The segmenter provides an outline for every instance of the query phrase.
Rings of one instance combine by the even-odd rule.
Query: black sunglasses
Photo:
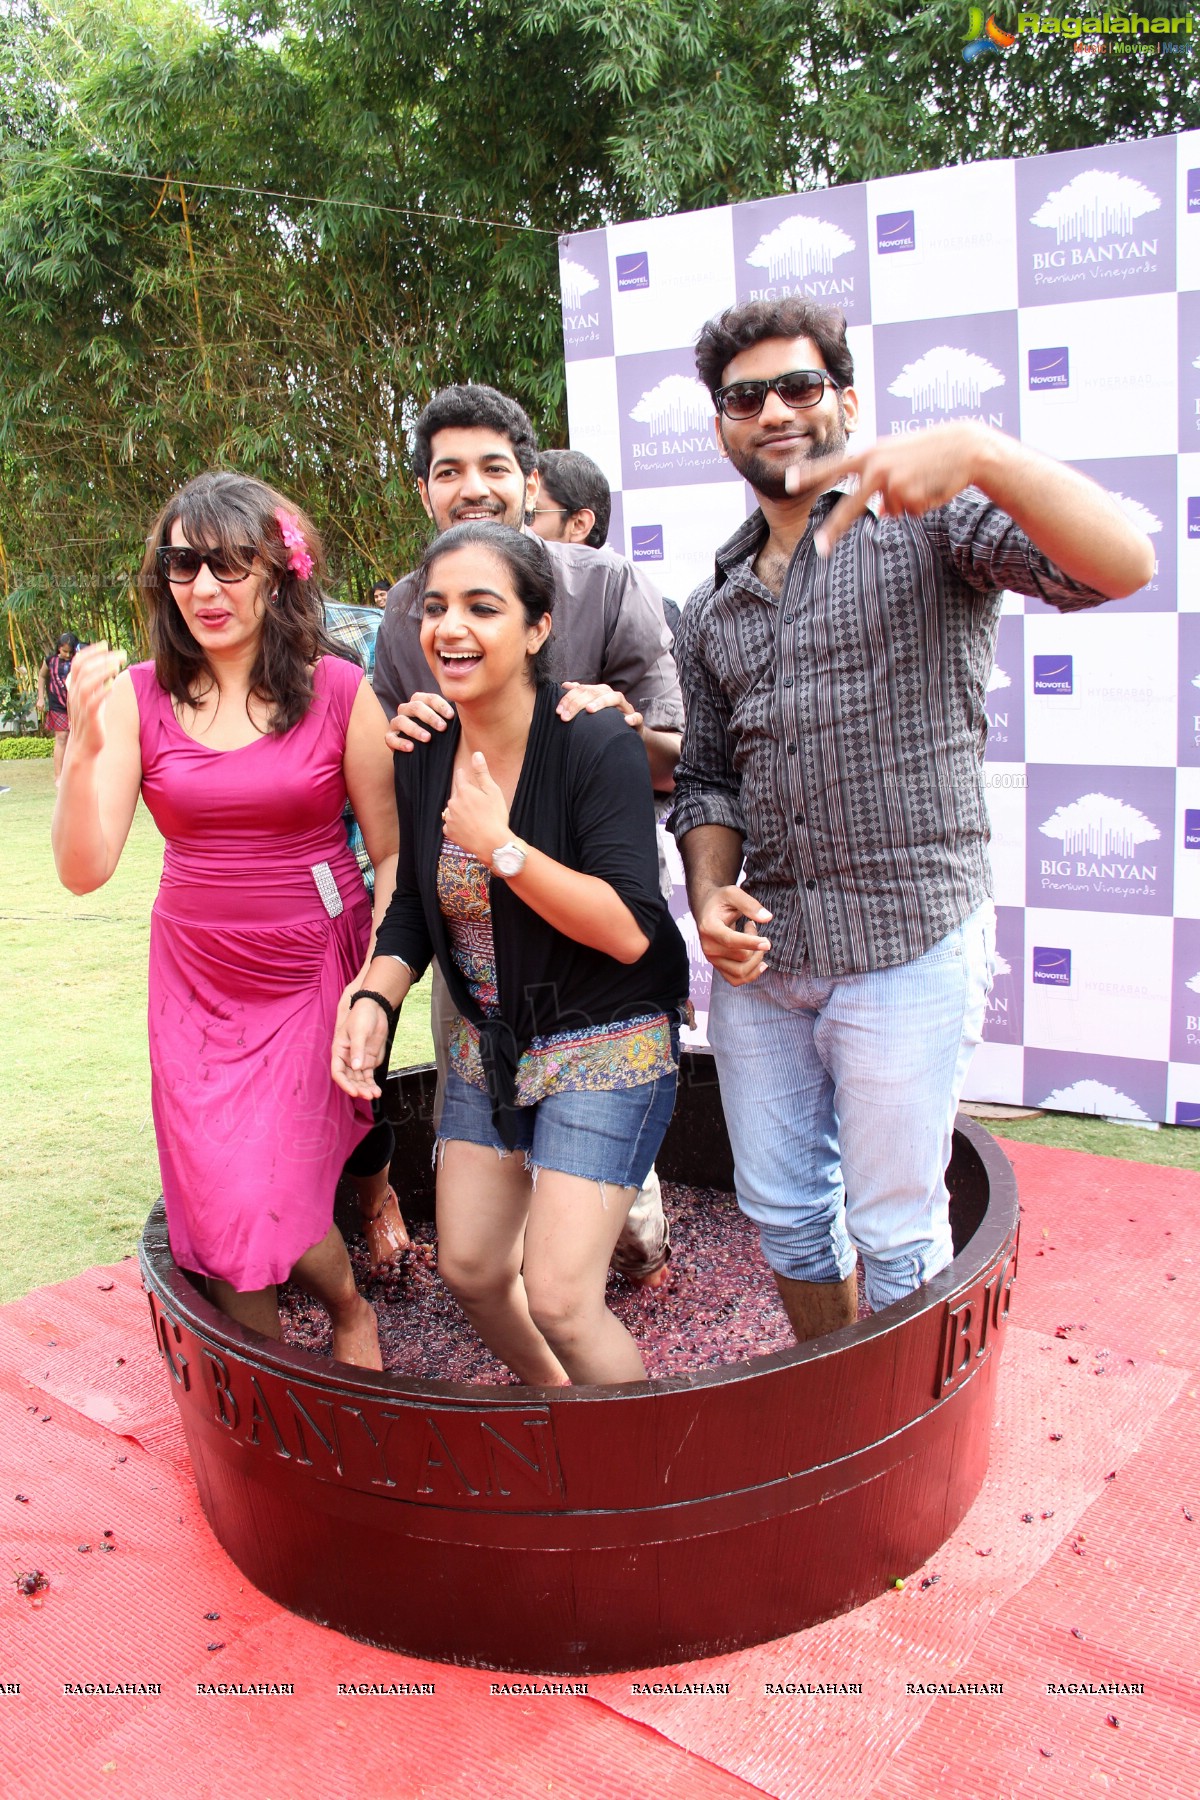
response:
[[[746,420],[757,416],[763,408],[768,393],[774,391],[786,407],[792,410],[802,410],[816,405],[822,397],[826,383],[838,393],[841,387],[825,370],[803,369],[786,373],[770,380],[760,379],[735,382],[717,389],[713,397],[718,411],[729,419]]]
[[[242,546],[230,554],[221,550],[169,545],[157,547],[156,561],[167,582],[187,583],[195,580],[202,566],[206,563],[217,582],[233,582],[246,578],[255,559],[255,550]],[[232,555],[242,560],[236,562],[231,560]]]

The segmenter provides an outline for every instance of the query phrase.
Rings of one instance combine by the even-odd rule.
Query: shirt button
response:
[[[793,755],[796,753],[797,747],[795,743],[788,743],[786,746],[786,751],[788,755]]]
[[[789,625],[794,622],[795,613],[786,613],[783,617],[783,623]]]
[[[818,883],[813,879],[808,879],[805,883],[806,889],[810,891],[815,889]]]
[[[794,817],[794,823],[798,826],[803,826],[805,823],[805,816],[801,813],[797,813]]]
[[[792,687],[794,682],[794,677],[788,676],[783,679],[783,685],[786,689]]]

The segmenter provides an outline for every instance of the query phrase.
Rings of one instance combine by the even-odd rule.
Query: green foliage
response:
[[[52,756],[55,741],[50,735],[37,737],[0,737],[0,760],[7,761],[44,759]]]
[[[909,16],[876,0],[498,0],[228,0],[200,8],[181,0],[0,0],[0,587],[16,625],[0,655],[29,662],[62,625],[143,649],[144,625],[134,580],[143,533],[167,493],[198,469],[222,463],[266,476],[310,510],[328,537],[335,579],[359,597],[378,570],[394,575],[413,561],[426,531],[407,467],[407,429],[427,395],[450,380],[487,379],[522,399],[547,441],[563,441],[564,402],[555,236],[619,220],[974,159],[1054,150],[1200,125],[1200,94],[1187,57],[1123,61],[1074,56],[1066,43],[1025,38],[1004,54],[963,62],[968,6],[937,3]]]

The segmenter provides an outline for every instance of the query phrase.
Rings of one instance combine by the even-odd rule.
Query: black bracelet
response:
[[[351,997],[349,1004],[350,1008],[359,1000],[365,998],[375,1002],[385,1013],[387,1020],[389,1032],[393,1030],[399,1015],[400,1007],[391,1005],[380,993],[360,987]]]

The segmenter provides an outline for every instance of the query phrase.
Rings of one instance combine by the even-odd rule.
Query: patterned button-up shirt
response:
[[[772,913],[770,964],[793,974],[806,962],[823,978],[902,965],[929,950],[975,909],[991,892],[983,763],[987,727],[985,703],[1004,589],[1041,597],[1062,611],[1093,606],[1105,597],[1066,576],[979,490],[971,488],[921,518],[861,516],[823,562],[813,549],[812,532],[833,506],[836,491],[818,497],[777,599],[754,573],[753,563],[769,533],[757,510],[717,553],[715,575],[689,598],[675,647],[687,717],[671,827],[678,839],[704,823],[731,827],[744,837],[746,889]]]

